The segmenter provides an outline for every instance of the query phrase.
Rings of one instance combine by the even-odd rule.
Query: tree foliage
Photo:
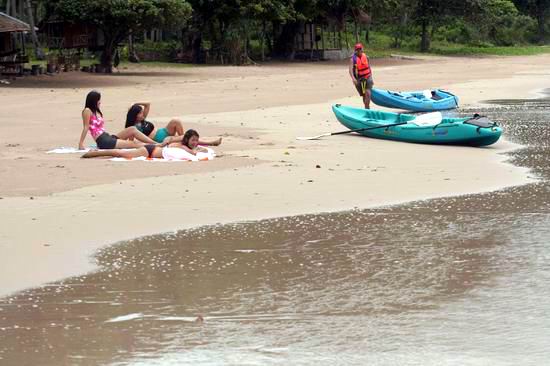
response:
[[[222,62],[240,63],[247,61],[252,43],[260,47],[262,60],[266,52],[273,56],[290,56],[294,54],[295,39],[305,23],[312,22],[342,31],[348,31],[351,23],[357,33],[357,23],[391,35],[394,47],[400,47],[404,42],[409,46],[414,42],[420,51],[429,51],[433,40],[474,44],[515,45],[533,40],[536,33],[541,41],[546,34],[550,9],[550,0],[307,0],[74,0],[46,0],[49,11],[69,21],[94,24],[104,32],[106,43],[104,62],[108,64],[113,48],[131,33],[153,28],[183,27],[182,48],[193,53],[193,60],[199,61],[204,48],[208,49],[210,58]]]
[[[84,23],[94,25],[104,33],[104,45],[101,63],[109,68],[112,64],[113,53],[120,42],[127,38],[129,34],[155,28],[167,28],[183,25],[190,15],[192,10],[190,4],[183,0],[96,0],[92,1],[86,0],[53,0],[47,3],[49,12],[68,21],[76,23]]]
[[[542,42],[546,39],[548,31],[548,20],[550,16],[550,0],[514,0],[515,4],[519,10],[535,19],[537,23],[537,33],[539,41]]]

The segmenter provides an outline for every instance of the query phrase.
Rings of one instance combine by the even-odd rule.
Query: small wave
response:
[[[131,313],[133,314],[129,314],[116,317],[105,321],[105,323],[111,323],[127,321],[136,319],[144,317],[145,316],[141,313]]]

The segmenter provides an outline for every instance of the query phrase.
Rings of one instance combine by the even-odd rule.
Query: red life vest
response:
[[[354,69],[355,75],[357,79],[365,79],[371,76],[371,70],[368,59],[365,53],[362,53],[361,57],[357,57],[356,53],[353,56]]]

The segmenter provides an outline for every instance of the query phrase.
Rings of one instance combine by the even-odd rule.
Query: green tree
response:
[[[547,20],[550,15],[550,0],[513,0],[518,9],[524,13],[536,19],[538,28],[538,37],[540,42],[544,42],[547,33],[546,28]]]
[[[293,19],[294,15],[293,9],[288,6],[288,1],[276,0],[251,0],[245,4],[241,11],[245,19],[249,20],[248,23],[254,26],[257,31],[257,36],[260,42],[261,52],[261,59],[265,60],[265,46],[268,46],[270,52],[272,52],[273,48],[269,37],[270,31],[274,22],[285,22],[288,20]]]
[[[483,0],[483,10],[482,14],[483,18],[479,29],[485,32],[488,39],[494,44],[504,46],[511,46],[518,43],[523,43],[525,36],[526,30],[533,21],[531,18],[521,15],[512,0]]]
[[[94,25],[103,32],[104,42],[101,63],[110,71],[112,67],[114,52],[117,46],[131,34],[154,28],[182,26],[191,14],[191,6],[184,0],[96,0],[92,1],[86,0],[53,0],[48,3],[49,12],[59,16],[66,21],[84,23]]]
[[[260,41],[263,49],[264,43],[268,43],[268,48],[285,55],[291,47],[297,27],[298,21],[306,19],[305,12],[310,11],[312,14],[316,0],[188,0],[193,8],[193,13],[191,25],[187,31],[188,37],[186,44],[194,48],[194,54],[199,50],[195,48],[205,41],[210,45],[210,55],[219,60],[226,60],[230,55],[234,62],[247,57],[249,39],[252,35],[256,35]],[[272,48],[271,39],[274,44]]]

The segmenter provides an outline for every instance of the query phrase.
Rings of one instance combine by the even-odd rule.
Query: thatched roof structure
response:
[[[27,32],[31,30],[29,25],[22,21],[8,15],[0,11],[0,33],[17,32]]]

